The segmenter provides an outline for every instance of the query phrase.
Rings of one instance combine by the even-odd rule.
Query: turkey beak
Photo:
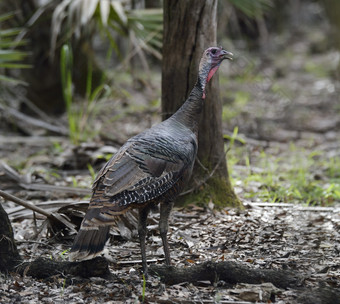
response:
[[[222,50],[221,53],[222,60],[226,59],[233,60],[233,53],[229,52],[225,50]]]

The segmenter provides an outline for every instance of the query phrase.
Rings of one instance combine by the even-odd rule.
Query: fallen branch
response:
[[[65,218],[60,214],[56,213],[52,213],[38,207],[30,203],[12,195],[1,190],[0,189],[0,194],[3,198],[25,207],[26,208],[43,215],[48,219],[52,227],[58,226],[58,225],[62,224],[62,226],[66,226],[68,228],[72,231],[76,233],[75,225],[73,224]]]
[[[294,286],[294,287],[298,286],[301,279],[298,275],[288,271],[265,269],[253,269],[234,262],[205,262],[205,263],[186,268],[177,268],[170,266],[160,266],[152,265],[150,268],[150,273],[159,276],[164,283],[171,285],[178,284],[184,282],[189,282],[194,283],[200,281],[210,281],[212,284],[220,280],[230,284],[242,283],[259,284],[263,282],[269,282],[279,288],[286,288]]]
[[[61,262],[50,260],[52,259],[38,258],[31,262],[26,262],[22,263],[16,267],[16,270],[19,274],[31,276],[38,279],[45,279],[57,275],[88,278],[93,277],[100,277],[108,279],[113,276],[110,272],[108,267],[108,263],[106,259],[101,257],[96,258],[79,262],[75,262],[61,261]]]

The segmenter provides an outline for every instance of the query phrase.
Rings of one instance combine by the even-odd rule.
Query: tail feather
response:
[[[109,237],[110,226],[100,226],[95,229],[87,227],[81,227],[75,239],[69,254],[69,259],[72,261],[79,259],[80,260],[85,260],[90,259],[101,253],[104,248],[105,244]]]

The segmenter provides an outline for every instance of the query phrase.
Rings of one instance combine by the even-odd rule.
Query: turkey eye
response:
[[[212,49],[211,52],[214,56],[216,53],[216,49]]]

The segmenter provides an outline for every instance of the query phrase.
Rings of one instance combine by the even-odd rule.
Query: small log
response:
[[[265,282],[269,282],[279,288],[286,288],[294,286],[294,287],[298,286],[301,279],[298,275],[289,271],[265,269],[253,269],[243,265],[233,262],[207,262],[187,268],[177,268],[170,266],[161,266],[151,265],[149,273],[160,277],[163,282],[170,285],[177,284],[184,282],[189,282],[194,283],[200,281],[209,281],[212,283],[222,280],[230,284],[242,283],[257,284]]]
[[[93,259],[77,262],[69,262],[65,261],[59,262],[44,258],[38,258],[32,262],[25,262],[17,266],[16,270],[19,274],[24,275],[31,276],[38,279],[46,279],[50,277],[59,275],[76,277],[78,276],[84,278],[97,277],[101,277],[107,279],[111,278],[112,274],[110,272],[108,267],[108,263],[106,259],[102,257],[98,257]]]

